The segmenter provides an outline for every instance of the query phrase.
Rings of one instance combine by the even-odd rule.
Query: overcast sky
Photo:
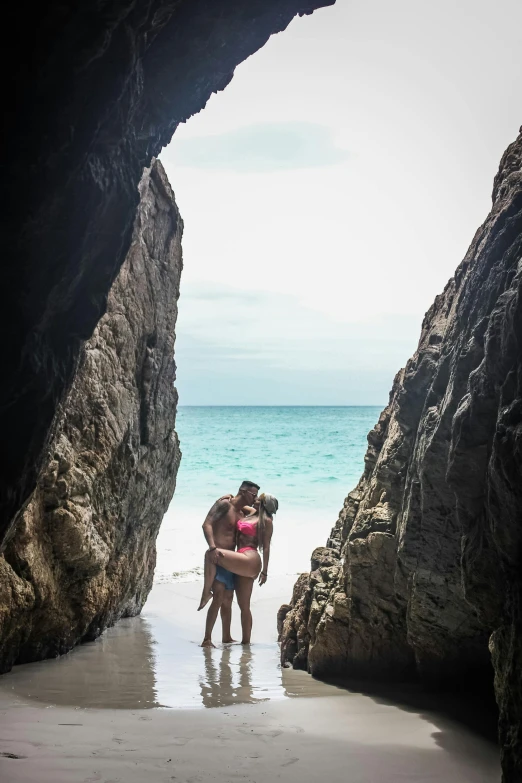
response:
[[[180,404],[386,404],[394,374],[416,349],[423,315],[452,274],[489,210],[492,182],[505,147],[515,138],[522,121],[522,3],[518,0],[441,0],[437,3],[401,0],[338,0],[336,5],[295,21],[239,67],[226,91],[212,97],[205,110],[182,125],[161,155],[185,223],[184,260],[176,348]]]

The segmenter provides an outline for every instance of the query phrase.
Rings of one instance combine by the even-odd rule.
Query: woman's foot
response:
[[[203,593],[198,610],[199,611],[203,609],[206,605],[212,598],[213,597],[211,592],[207,592],[209,593]]]
[[[225,644],[237,643],[238,642],[231,637],[228,638],[224,638],[222,639],[222,643]]]
[[[215,646],[212,642],[211,639],[204,639],[201,645],[202,648],[214,648],[215,650]]]

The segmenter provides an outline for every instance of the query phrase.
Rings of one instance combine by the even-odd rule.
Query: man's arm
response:
[[[213,505],[203,523],[202,527],[205,538],[210,549],[215,549],[216,547],[214,539],[214,532],[213,527],[214,523],[223,517],[227,513],[230,508],[230,502],[224,499],[220,499]]]

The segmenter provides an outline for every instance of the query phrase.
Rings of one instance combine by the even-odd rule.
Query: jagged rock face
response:
[[[326,568],[314,563],[306,585],[286,612],[281,636],[283,661],[294,661],[319,676],[334,674],[371,678],[415,676],[444,683],[487,683],[493,677],[487,643],[491,649],[499,711],[504,781],[522,781],[521,715],[522,711],[522,627],[520,618],[522,501],[522,134],[505,152],[494,184],[492,209],[456,273],[426,315],[417,352],[396,377],[388,405],[369,436],[364,473],[357,487],[349,494],[328,542],[338,566]]]
[[[180,454],[175,428],[176,404],[174,345],[180,277],[182,223],[163,167],[157,160],[140,181],[140,200],[130,250],[109,294],[106,313],[80,354],[72,386],[56,418],[53,435],[36,490],[17,519],[0,561],[0,671],[6,671],[12,664],[64,653],[79,641],[92,639],[118,618],[139,613],[151,587],[155,562],[155,542],[160,523],[173,493]]]
[[[3,259],[0,269],[0,324],[3,337],[0,403],[0,547],[13,518],[34,487],[53,417],[71,379],[82,341],[89,338],[104,310],[109,289],[129,248],[138,196],[137,187],[144,168],[170,139],[178,124],[202,109],[212,93],[225,88],[237,65],[266,43],[271,34],[284,30],[296,14],[311,13],[315,8],[333,4],[334,0],[109,0],[80,3],[69,0],[53,0],[28,6],[11,2],[3,19],[9,34],[1,51],[3,72],[9,75],[4,89],[3,160]]]

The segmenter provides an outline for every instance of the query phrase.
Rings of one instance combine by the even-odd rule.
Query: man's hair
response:
[[[253,482],[246,480],[242,482],[240,486],[240,490],[243,489],[252,489],[254,488],[259,491],[260,487],[260,486]]]

